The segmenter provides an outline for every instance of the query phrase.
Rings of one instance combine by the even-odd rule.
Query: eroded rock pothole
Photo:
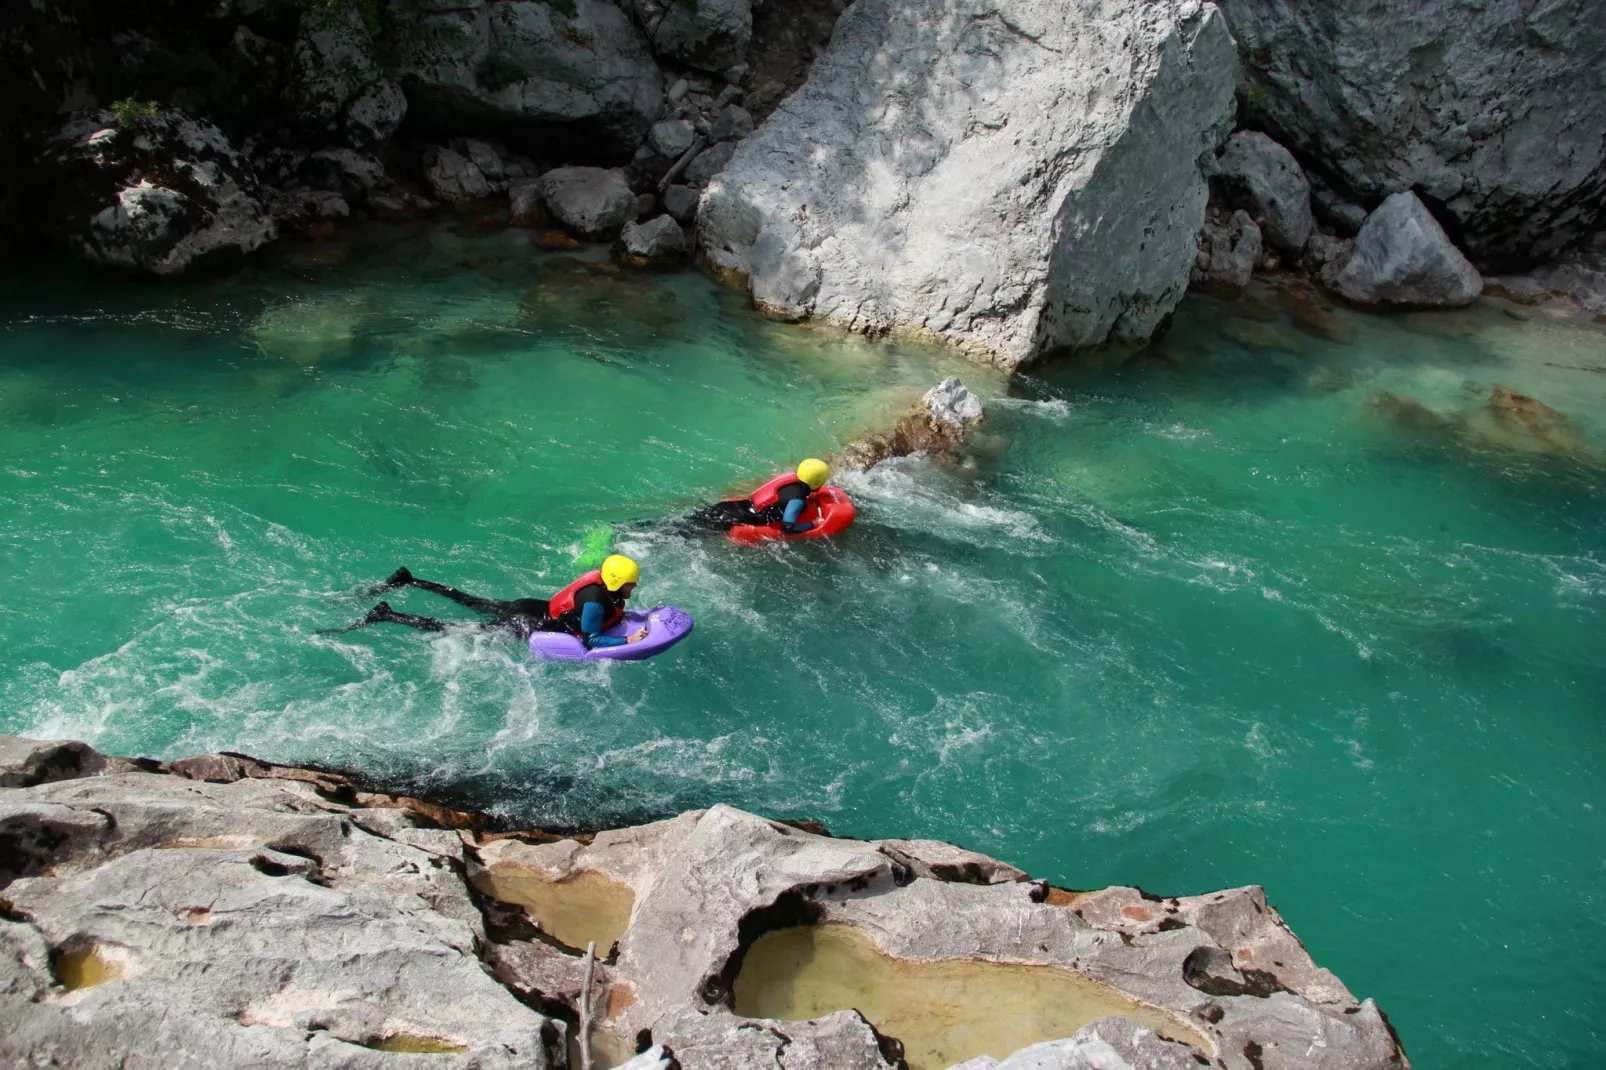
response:
[[[556,880],[539,871],[515,865],[498,864],[478,875],[475,882],[481,891],[498,900],[523,907],[545,935],[572,949],[583,950],[589,942],[595,942],[598,958],[605,958],[628,926],[636,895],[630,887],[594,870],[582,870]]]
[[[735,1012],[743,1017],[798,1021],[818,1018],[842,1009],[856,1009],[883,1034],[901,1040],[910,1070],[940,1070],[982,1054],[1002,1058],[1029,1044],[1072,1035],[1097,1019],[1115,1015],[1212,1055],[1214,1048],[1204,1037],[1168,1014],[1130,999],[1117,990],[1074,971],[1050,966],[1013,964],[976,959],[924,961],[894,958],[881,951],[868,936],[852,925],[829,923],[781,929],[762,936],[747,950],[734,986]]]

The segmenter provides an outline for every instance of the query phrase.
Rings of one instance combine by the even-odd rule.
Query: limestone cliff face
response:
[[[934,333],[1014,367],[1049,349],[1148,338],[1185,291],[1207,195],[1204,162],[1227,131],[1238,61],[1216,7],[1194,1],[1065,4],[1046,0],[859,0],[844,15],[805,84],[744,142],[704,195],[699,217],[701,251],[719,270],[747,279],[758,307],[782,319],[821,317],[870,332],[906,327]]]
[[[1597,0],[1418,0],[1408,4],[1309,3],[1296,0],[1220,0],[1244,58],[1250,118],[1371,208],[1396,191],[1413,189],[1440,208],[1456,239],[1480,266],[1504,266],[1546,259],[1602,224],[1606,210],[1606,21]]]

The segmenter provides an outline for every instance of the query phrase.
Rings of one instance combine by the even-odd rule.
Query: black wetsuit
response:
[[[439,594],[475,611],[492,617],[489,621],[475,623],[486,630],[508,630],[521,639],[527,639],[534,630],[556,630],[562,626],[549,617],[547,599],[522,599],[506,601],[478,597],[443,584],[414,578],[408,569],[402,568],[369,593],[374,594],[401,587],[412,586]],[[347,628],[328,630],[334,632],[348,631],[369,624],[389,622],[429,631],[444,631],[453,623],[430,617],[400,612],[391,608],[388,602],[380,602],[362,620]]]
[[[750,499],[717,502],[692,514],[691,520],[696,524],[723,531],[737,525],[762,525],[782,523],[788,503],[795,501],[806,501],[814,491],[802,480],[795,480],[777,488],[775,501],[762,510],[756,510]]]

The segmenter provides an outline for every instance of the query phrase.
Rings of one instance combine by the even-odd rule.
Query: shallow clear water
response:
[[[615,277],[604,264],[532,251],[527,235],[438,227],[326,244],[213,284],[156,288],[50,271],[8,279],[0,312],[0,731],[85,738],[108,750],[172,756],[219,748],[354,767],[531,821],[606,825],[722,800],[779,816],[813,816],[842,834],[936,836],[992,853],[1072,888],[1128,883],[1171,895],[1260,882],[1318,959],[1390,1013],[1418,1067],[1598,1067],[1606,1057],[1606,825],[1606,537],[1606,331],[1513,321],[1493,311],[1384,320],[1344,316],[1318,339],[1262,303],[1189,302],[1165,342],[1126,362],[1051,366],[1012,385],[944,353],[762,323],[703,279]],[[320,638],[370,605],[361,592],[399,565],[481,594],[545,596],[567,581],[599,522],[644,564],[640,601],[688,608],[699,631],[666,657],[638,665],[539,666],[498,638],[380,628]],[[995,402],[972,467],[904,460],[846,480],[861,522],[838,542],[752,550],[672,534],[656,523],[877,425],[938,377],[956,370]],[[1490,408],[1496,385],[1541,398],[1562,416]],[[407,592],[398,608],[466,617],[428,594]]]

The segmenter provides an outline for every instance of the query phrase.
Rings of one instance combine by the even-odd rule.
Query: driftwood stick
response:
[[[665,175],[658,185],[659,196],[663,194],[669,184],[673,183],[702,149],[705,143],[704,135],[699,134],[694,139],[692,143]]]
[[[591,1020],[591,988],[595,954],[595,941],[590,941],[587,946],[583,963],[583,982],[581,992],[579,1012],[579,1041],[581,1070],[592,1070],[592,1064],[590,1038]]]

